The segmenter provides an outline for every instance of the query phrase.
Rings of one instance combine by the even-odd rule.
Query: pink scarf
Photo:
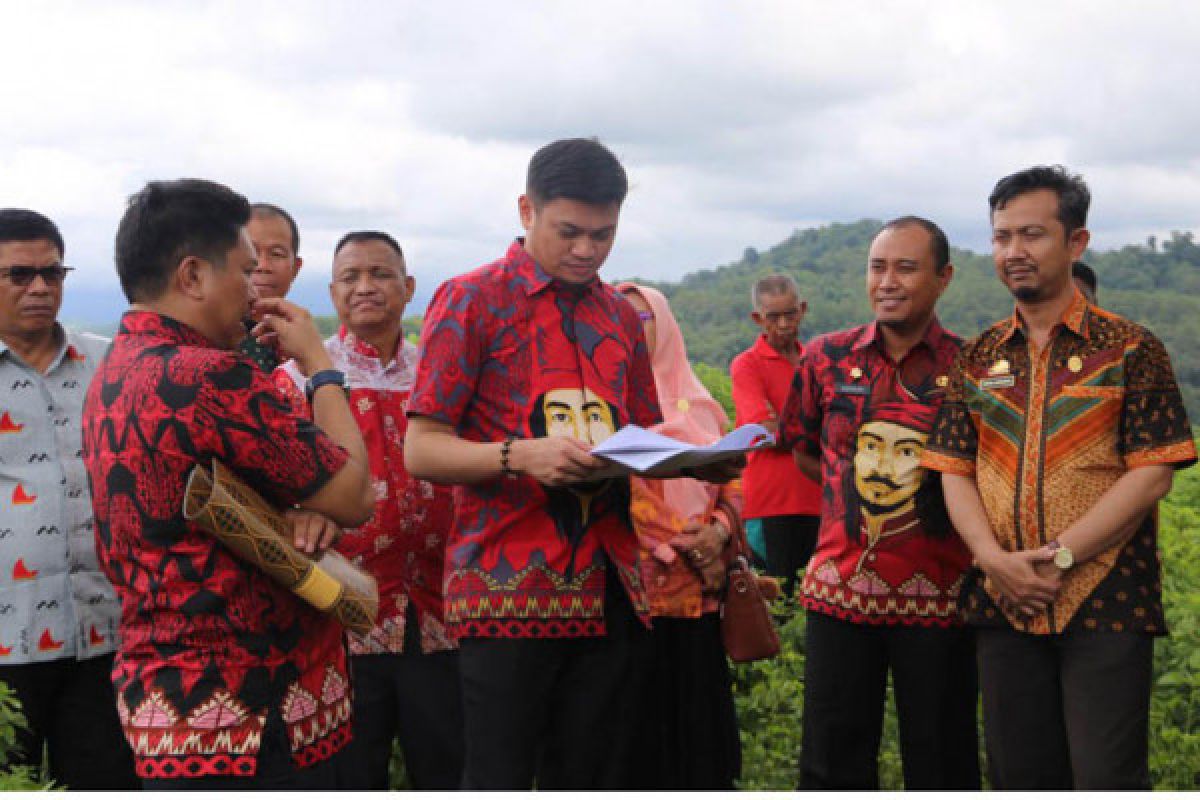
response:
[[[728,416],[695,375],[688,360],[683,336],[663,294],[655,289],[622,282],[616,288],[623,293],[636,292],[646,301],[654,315],[656,338],[654,350],[651,354],[652,368],[664,422],[653,428],[657,433],[694,444],[709,444],[720,438],[728,427]],[[717,486],[686,478],[663,481],[664,502],[683,520],[696,518],[706,522],[718,490]]]

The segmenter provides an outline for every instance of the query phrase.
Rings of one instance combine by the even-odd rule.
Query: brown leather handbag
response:
[[[749,662],[771,658],[779,653],[781,645],[767,602],[760,589],[757,576],[749,563],[749,547],[740,517],[729,514],[737,530],[732,532],[735,551],[727,576],[727,582],[721,606],[721,637],[728,657],[735,662]]]

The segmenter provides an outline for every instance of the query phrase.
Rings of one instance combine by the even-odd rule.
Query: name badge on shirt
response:
[[[1015,384],[1015,376],[1010,375],[1002,375],[985,378],[980,381],[980,387],[985,390],[1012,388]]]
[[[863,384],[856,384],[838,383],[835,388],[836,393],[841,394],[864,396],[870,395],[870,386]]]

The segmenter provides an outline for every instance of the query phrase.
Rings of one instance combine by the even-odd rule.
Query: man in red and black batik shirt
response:
[[[339,525],[361,524],[371,512],[373,498],[365,450],[341,387],[309,316],[284,300],[257,301],[250,280],[256,257],[245,227],[251,209],[243,197],[218,184],[191,180],[150,184],[131,199],[116,236],[117,270],[132,306],[90,388],[84,412],[84,456],[92,488],[100,561],[122,604],[119,645],[113,673],[118,711],[146,788],[337,788],[333,756],[348,742],[351,700],[341,628],[233,553],[181,515],[186,482],[193,467],[219,460],[279,507],[303,506],[311,512],[292,511],[296,545],[310,553],[330,545]],[[293,411],[267,376],[237,351],[251,308],[263,318],[255,333],[296,358],[309,380],[316,425]]]
[[[636,677],[647,656],[646,599],[636,564],[636,540],[630,524],[628,478],[597,478],[602,463],[589,449],[626,424],[653,425],[660,419],[653,376],[640,322],[634,309],[596,275],[610,250],[627,185],[624,170],[614,156],[595,140],[573,139],[548,144],[533,157],[519,207],[528,238],[515,242],[501,260],[448,282],[438,289],[426,317],[416,384],[410,401],[406,461],[412,475],[458,484],[456,518],[447,553],[446,599],[448,623],[459,638],[466,730],[465,787],[528,790],[535,782],[541,789],[618,788],[628,785]]]
[[[920,467],[920,458],[961,340],[941,327],[933,308],[953,275],[946,236],[932,221],[904,216],[885,225],[869,249],[866,286],[876,319],[868,325],[818,337],[809,343],[779,421],[783,444],[794,445],[801,470],[822,484],[822,515],[816,548],[802,582],[801,601],[807,610],[805,692],[800,786],[807,789],[878,788],[878,752],[889,669],[897,708],[906,789],[978,789],[980,776],[976,748],[976,686],[972,642],[958,615],[957,594],[970,556],[949,523],[937,484]]]

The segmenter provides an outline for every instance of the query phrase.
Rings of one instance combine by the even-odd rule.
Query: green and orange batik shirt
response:
[[[994,325],[964,347],[950,375],[948,392],[923,455],[923,465],[942,472],[974,477],[995,536],[1007,551],[1035,549],[1056,539],[1129,470],[1146,465],[1185,467],[1196,462],[1196,451],[1183,402],[1164,345],[1144,327],[1092,305],[1077,292],[1047,344],[1039,350],[1026,336],[1019,313]],[[1157,543],[1157,513],[1150,512],[1131,536],[1067,572],[1057,599],[1043,614],[1023,619],[1001,609],[997,590],[986,579],[969,585],[961,607],[971,623],[1005,626],[1037,635],[1078,630],[1165,634]]]

